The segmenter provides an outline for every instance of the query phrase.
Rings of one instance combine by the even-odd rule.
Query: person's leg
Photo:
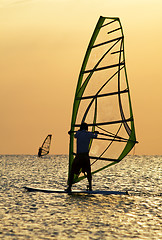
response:
[[[87,169],[87,177],[89,184],[89,191],[92,191],[92,180],[91,171],[88,171]]]
[[[86,166],[87,177],[89,185],[89,191],[92,191],[92,182],[91,169],[89,156],[87,156],[87,168]]]
[[[70,174],[68,183],[68,187],[67,190],[71,192],[72,184],[73,184],[74,172],[74,164],[72,164],[72,168]]]
[[[73,161],[71,170],[68,182],[68,187],[67,189],[70,193],[71,191],[72,185],[73,183],[74,175],[77,171],[78,165],[78,159],[77,155],[74,159],[74,161]]]

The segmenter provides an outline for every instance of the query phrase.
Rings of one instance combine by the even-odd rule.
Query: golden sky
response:
[[[0,92],[0,109],[1,113],[0,122],[0,154],[37,154],[38,147],[40,146],[46,136],[51,133],[53,136],[51,148],[51,154],[68,154],[69,137],[67,133],[70,127],[72,108],[75,90],[80,69],[86,49],[95,26],[98,20],[99,16],[116,17],[120,18],[124,30],[125,40],[126,64],[133,108],[138,144],[135,151],[136,154],[147,154],[149,155],[162,154],[162,73],[161,69],[162,59],[162,0],[156,0],[66,0],[0,0]]]

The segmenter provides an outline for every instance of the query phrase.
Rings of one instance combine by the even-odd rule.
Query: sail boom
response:
[[[97,140],[101,140],[110,141],[123,142],[127,142],[127,138],[126,140],[120,139],[106,138],[97,137],[96,141]]]
[[[121,142],[119,143],[124,142],[128,142],[129,141],[134,143],[138,143],[138,141],[131,140],[127,139],[122,139],[108,138],[110,139],[106,138],[103,138],[97,137],[96,141],[97,140],[101,140],[110,141]]]
[[[89,155],[89,158],[92,159],[99,160],[108,161],[119,162],[119,160],[118,159],[108,158],[101,157],[93,156]],[[77,154],[73,152],[73,155],[76,156]]]
[[[90,156],[89,155],[90,159],[94,159],[98,160],[107,161],[119,162],[119,160],[117,159],[110,158],[98,157]]]

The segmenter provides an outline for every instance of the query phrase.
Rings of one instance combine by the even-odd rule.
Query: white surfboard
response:
[[[95,194],[108,195],[112,194],[117,195],[128,195],[128,194],[127,190],[126,192],[122,191],[109,191],[97,190],[93,191],[77,190],[72,190],[70,193],[65,190],[59,189],[48,189],[40,188],[32,187],[24,186],[25,189],[30,192],[41,192],[50,193],[67,194],[93,194],[91,195]]]

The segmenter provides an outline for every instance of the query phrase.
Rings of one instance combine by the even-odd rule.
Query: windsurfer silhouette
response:
[[[42,149],[40,146],[38,153],[38,157],[41,157]]]
[[[74,174],[80,175],[79,174],[81,170],[86,176],[88,180],[89,184],[89,191],[92,191],[92,183],[91,170],[89,154],[89,144],[91,139],[93,138],[97,138],[98,133],[97,131],[93,132],[89,132],[88,130],[88,126],[86,123],[82,123],[79,130],[78,130],[74,136],[77,140],[77,153],[72,164],[71,170],[68,183],[68,187],[66,190],[67,192],[71,192],[71,188],[73,183]],[[71,131],[69,131],[68,134],[71,134]]]

